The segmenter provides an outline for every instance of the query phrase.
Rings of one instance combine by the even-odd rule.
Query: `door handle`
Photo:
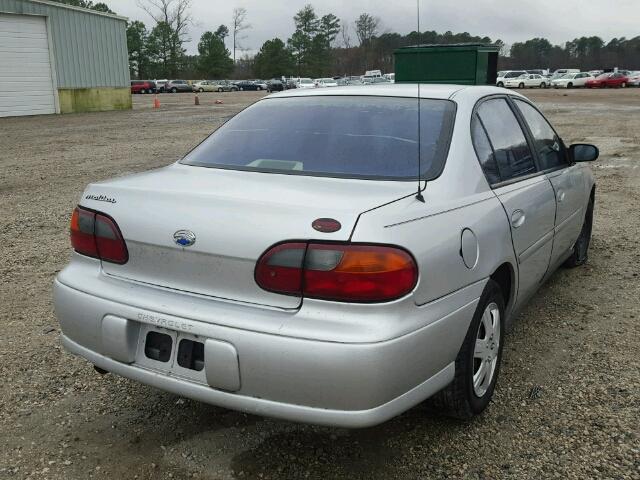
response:
[[[524,224],[525,220],[525,214],[523,210],[518,209],[514,211],[513,212],[511,218],[511,224],[513,228],[518,228]]]

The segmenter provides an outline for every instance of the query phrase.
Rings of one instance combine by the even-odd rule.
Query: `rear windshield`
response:
[[[422,99],[420,105],[421,142],[418,146],[418,103],[416,98],[361,96],[310,96],[266,99],[254,104],[228,121],[185,157],[181,163],[190,165],[231,169],[304,175],[399,180],[417,179],[418,169],[418,152],[420,152],[422,179],[432,179],[440,175],[446,158],[455,116],[455,104],[447,100]]]

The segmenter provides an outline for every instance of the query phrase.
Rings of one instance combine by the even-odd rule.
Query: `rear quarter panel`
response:
[[[448,157],[442,174],[436,179],[428,182],[423,192],[424,203],[411,196],[388,205],[362,214],[352,236],[352,241],[369,242],[374,241],[402,246],[413,254],[418,264],[419,280],[414,293],[415,304],[423,305],[450,294],[470,285],[485,280],[503,263],[509,263],[513,274],[512,292],[517,292],[517,268],[508,220],[502,205],[489,186],[482,171],[470,138],[470,124],[472,111],[477,100],[483,96],[484,90],[476,88],[462,90],[454,95],[453,100],[457,102],[457,114]],[[461,236],[465,229],[471,230],[477,239],[477,262],[469,267],[464,262],[461,253]],[[487,87],[487,95],[497,93],[495,88]],[[508,312],[513,302],[513,297],[507,306]]]

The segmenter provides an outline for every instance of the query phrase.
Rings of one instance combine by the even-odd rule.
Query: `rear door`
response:
[[[551,182],[556,200],[556,213],[554,229],[555,235],[551,262],[552,266],[563,260],[567,252],[573,247],[582,227],[586,197],[584,172],[579,164],[570,164],[565,146],[560,138],[544,117],[535,107],[521,99],[513,99],[529,130],[540,168]]]
[[[482,102],[476,109],[472,123],[472,133],[474,144],[487,179],[503,206],[510,226],[514,249],[518,262],[519,287],[516,302],[519,306],[536,291],[548,268],[552,252],[555,211],[555,196],[551,184],[544,174],[539,172],[532,152],[525,135],[513,110],[505,97],[493,97]]]

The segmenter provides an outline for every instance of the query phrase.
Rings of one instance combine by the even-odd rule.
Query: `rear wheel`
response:
[[[543,89],[547,88],[546,87],[546,83],[544,82],[543,82],[540,84],[540,88]]]
[[[257,91],[261,91],[262,89],[259,85],[256,89]]]
[[[177,88],[173,87],[171,90],[171,93],[177,93],[178,89],[177,91]]]
[[[568,90],[569,89],[573,87],[573,83],[571,82],[570,81],[567,85]]]
[[[524,89],[525,85],[525,84],[521,82],[519,85],[520,90],[521,89]]]
[[[626,88],[627,84],[624,82],[620,84],[621,88]]]
[[[498,82],[496,86],[499,87],[504,87],[504,83],[502,82]]]
[[[435,408],[445,414],[459,419],[469,419],[481,413],[488,406],[493,394],[500,368],[503,346],[505,306],[503,296],[499,286],[494,280],[489,280],[483,292],[463,343],[455,362],[455,374],[453,382],[447,387],[432,397],[428,402]]]
[[[569,268],[573,268],[585,264],[588,259],[588,249],[590,244],[593,220],[593,214],[594,202],[592,197],[588,204],[584,222],[580,234],[573,247],[572,255],[565,261],[564,266]]]
[[[204,89],[203,88],[199,88],[199,92],[202,93],[204,92]]]
[[[220,86],[217,90],[217,92],[221,92],[219,93],[223,92],[223,88],[221,87]]]

